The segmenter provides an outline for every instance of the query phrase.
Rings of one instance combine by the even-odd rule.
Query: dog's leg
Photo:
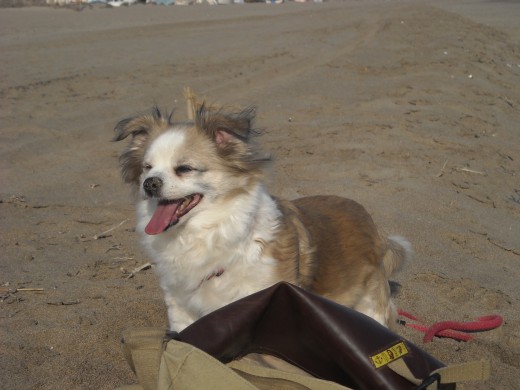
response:
[[[183,329],[192,324],[196,320],[188,312],[178,305],[175,299],[169,294],[165,294],[165,304],[166,302],[170,330],[178,332],[182,331]]]
[[[375,272],[366,287],[366,291],[358,302],[354,305],[354,309],[374,319],[385,326],[389,326],[395,317],[395,308],[391,299],[391,293],[389,284],[382,270],[379,272]]]
[[[391,301],[386,301],[386,307],[383,307],[384,305],[371,299],[370,297],[366,296],[361,301],[354,309],[372,318],[381,324],[385,326],[389,326],[389,320],[393,317],[392,312],[392,305]]]

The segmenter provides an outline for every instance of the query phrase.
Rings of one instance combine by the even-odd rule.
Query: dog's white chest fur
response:
[[[202,316],[238,299],[270,286],[280,280],[276,270],[276,261],[263,253],[264,243],[271,241],[275,235],[280,214],[274,201],[264,189],[262,185],[257,185],[249,192],[204,209],[191,216],[187,223],[173,227],[159,235],[145,235],[144,229],[154,211],[155,205],[153,200],[142,200],[138,205],[138,230],[143,236],[142,241],[155,262],[168,308],[170,326],[172,330],[181,330]]]

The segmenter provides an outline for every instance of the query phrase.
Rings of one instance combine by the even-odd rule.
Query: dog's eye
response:
[[[147,171],[152,169],[152,166],[150,164],[146,163],[144,163],[143,166],[143,170],[146,170]]]
[[[194,168],[188,165],[181,165],[175,168],[175,173],[178,175],[186,174],[195,170]]]

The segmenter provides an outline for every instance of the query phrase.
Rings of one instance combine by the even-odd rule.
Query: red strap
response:
[[[465,332],[474,332],[490,330],[501,326],[503,320],[501,316],[495,315],[488,316],[480,317],[475,321],[469,322],[462,322],[448,321],[438,322],[434,324],[429,328],[424,337],[423,342],[426,343],[431,341],[435,335],[438,335],[445,330],[457,330]]]
[[[491,315],[487,316],[479,317],[476,321],[466,322],[446,321],[438,322],[429,327],[422,325],[404,323],[407,326],[425,333],[423,340],[424,344],[432,341],[435,336],[442,337],[446,337],[462,341],[468,341],[474,338],[473,336],[463,332],[473,332],[484,331],[498,328],[503,322],[503,318],[498,315]],[[399,309],[398,314],[414,321],[421,322],[417,317]]]

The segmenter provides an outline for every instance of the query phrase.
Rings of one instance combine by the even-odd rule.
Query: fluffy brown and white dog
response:
[[[412,252],[408,241],[400,237],[382,238],[367,211],[353,200],[332,196],[313,196],[290,201],[276,199],[265,190],[263,168],[271,159],[259,153],[252,142],[254,110],[250,108],[235,113],[208,107],[197,105],[193,121],[175,123],[155,108],[152,113],[120,121],[115,128],[117,142],[131,136],[130,144],[120,157],[123,179],[134,185],[139,196],[137,203],[137,230],[142,236],[142,243],[155,263],[165,297],[171,331],[180,331],[202,316],[238,299],[268,287],[280,281],[287,281],[359,311],[386,325],[394,316],[394,306],[391,300],[388,278]]]

